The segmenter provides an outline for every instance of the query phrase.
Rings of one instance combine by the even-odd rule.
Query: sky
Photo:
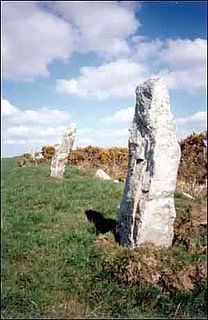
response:
[[[77,130],[74,148],[90,145],[105,147],[116,146],[128,146],[129,127],[133,117],[135,106],[135,88],[150,77],[163,77],[166,81],[170,96],[171,108],[177,127],[177,136],[179,140],[194,132],[206,130],[206,102],[207,28],[207,3],[203,1],[152,1],[130,2],[124,1],[86,1],[82,2],[68,1],[2,1],[2,94],[1,109],[2,131],[2,157],[18,156],[26,152],[40,151],[43,145],[51,145],[59,142],[64,132],[72,123],[76,124]]]

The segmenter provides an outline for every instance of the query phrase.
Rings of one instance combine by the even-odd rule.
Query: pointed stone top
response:
[[[145,81],[142,85],[145,84],[154,84],[165,83],[165,79],[161,77],[157,77],[159,78],[151,78]]]
[[[138,107],[141,113],[142,111],[142,114],[144,110],[152,110],[152,112],[155,112],[160,109],[162,113],[165,110],[169,110],[169,95],[168,90],[165,79],[163,78],[150,78],[141,84],[137,86],[136,90],[137,102]]]
[[[67,131],[75,130],[76,128],[76,123],[71,123],[67,129]]]
[[[145,81],[141,84],[136,87],[136,93],[138,93],[141,89],[142,87],[143,89],[146,88],[151,89],[156,86],[160,86],[164,88],[166,88],[166,82],[164,78],[159,77],[157,78],[151,78]]]

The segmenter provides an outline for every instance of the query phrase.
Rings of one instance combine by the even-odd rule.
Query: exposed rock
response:
[[[106,174],[104,170],[100,169],[98,169],[95,174],[95,177],[101,178],[107,180],[111,180],[111,177],[107,174]]]
[[[68,159],[68,156],[73,146],[73,144],[75,139],[76,129],[74,125],[71,125],[67,130],[67,131],[63,136],[62,141],[60,144],[56,144],[55,147],[55,153],[53,157],[52,156],[51,167],[51,172],[50,176],[53,177],[59,178],[63,178],[63,176]]]
[[[117,231],[120,244],[126,246],[134,247],[146,242],[151,242],[157,245],[168,247],[172,244],[173,234],[173,225],[175,217],[174,196],[174,192],[176,184],[177,173],[180,157],[180,147],[177,141],[175,126],[171,112],[168,92],[165,83],[163,79],[158,78],[156,79],[151,79],[138,86],[136,90],[136,102],[135,113],[130,130],[128,171],[122,200],[118,211],[117,222]]]
[[[194,197],[189,194],[185,192],[182,192],[182,194],[186,197],[192,199],[196,199]]]

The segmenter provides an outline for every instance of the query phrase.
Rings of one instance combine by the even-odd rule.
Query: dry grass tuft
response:
[[[188,208],[185,215],[175,220],[175,236],[174,245],[168,249],[157,247],[150,243],[146,243],[135,249],[131,249],[119,246],[115,241],[112,234],[106,234],[98,237],[94,243],[101,255],[103,270],[112,278],[131,287],[138,285],[144,287],[151,286],[156,288],[167,294],[175,292],[188,293],[200,291],[202,287],[206,286],[207,278],[206,243],[204,230],[200,230],[205,227],[205,208],[200,206],[196,206],[192,209]]]
[[[194,205],[193,207],[189,207],[184,214],[179,217],[175,220],[174,229],[175,236],[174,239],[174,244],[178,245],[182,244],[187,250],[192,251],[198,249],[202,254],[206,252],[206,239],[205,234],[207,223],[207,209],[206,205]],[[200,247],[199,245],[200,242]]]

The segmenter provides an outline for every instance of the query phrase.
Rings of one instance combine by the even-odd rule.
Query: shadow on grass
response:
[[[86,209],[85,214],[89,222],[93,223],[96,229],[96,235],[108,233],[106,232],[112,232],[114,236],[116,242],[118,242],[118,236],[116,232],[116,221],[115,219],[105,218],[102,213],[92,210],[87,210]]]

